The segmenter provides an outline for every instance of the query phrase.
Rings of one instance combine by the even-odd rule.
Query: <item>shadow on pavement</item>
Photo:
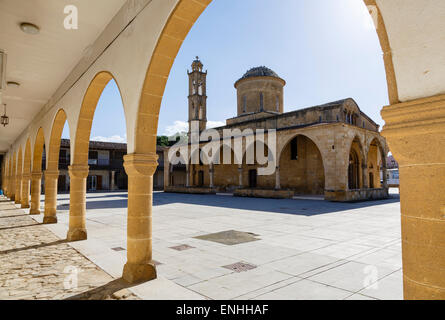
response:
[[[198,195],[157,192],[153,194],[153,207],[174,204],[185,204],[203,206],[245,210],[309,216],[377,206],[400,202],[399,195],[392,194],[388,199],[383,200],[367,201],[351,203],[343,203],[313,200],[273,199],[251,198],[242,198],[230,196],[214,195]],[[100,197],[87,197],[87,210],[113,208],[117,209],[122,208],[127,208],[127,194],[113,194]],[[122,199],[112,199],[106,200],[105,197],[119,197]],[[68,205],[62,205],[60,209],[67,209]],[[103,198],[103,201],[90,200]]]

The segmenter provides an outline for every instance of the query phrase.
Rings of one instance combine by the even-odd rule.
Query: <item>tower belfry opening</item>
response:
[[[197,56],[191,65],[192,71],[188,71],[189,81],[189,94],[188,98],[189,104],[189,139],[193,131],[199,130],[198,134],[206,129],[207,121],[207,106],[206,83],[207,71],[203,73],[203,65],[198,56]],[[198,128],[193,128],[192,122],[198,122]]]

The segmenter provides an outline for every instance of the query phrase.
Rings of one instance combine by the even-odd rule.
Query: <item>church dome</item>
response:
[[[280,78],[277,73],[270,69],[264,66],[259,66],[261,67],[256,67],[251,69],[246,72],[240,80],[243,79],[255,77],[265,77],[263,76],[269,77],[273,77]]]

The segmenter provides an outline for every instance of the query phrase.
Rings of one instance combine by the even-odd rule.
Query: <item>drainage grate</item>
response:
[[[181,251],[192,249],[195,248],[186,244],[183,244],[181,245],[170,247],[170,248],[174,250]]]
[[[127,249],[120,247],[115,247],[117,248],[112,248],[112,250],[117,251],[124,251]]]
[[[239,273],[244,272],[257,268],[257,266],[250,264],[242,262],[237,262],[237,263],[230,265],[224,266],[222,267],[233,271]]]

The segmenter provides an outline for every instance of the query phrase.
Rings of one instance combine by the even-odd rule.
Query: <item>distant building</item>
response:
[[[87,191],[101,191],[128,190],[128,179],[123,166],[123,158],[127,153],[127,144],[123,143],[115,143],[94,141],[90,141],[88,162],[89,168],[89,174],[87,180]],[[59,156],[59,169],[58,192],[69,192],[70,181],[68,167],[70,164],[70,139],[62,139]],[[155,190],[162,190],[164,186],[164,175],[163,171],[164,161],[163,147],[157,147],[157,153],[159,157],[159,164],[153,180]],[[44,189],[44,178],[42,178],[42,192]],[[44,157],[42,163],[46,162]]]
[[[391,155],[387,157],[387,176],[388,186],[391,187],[399,187],[399,167],[397,162],[392,155]]]
[[[304,109],[284,113],[284,89],[286,82],[270,69],[263,66],[250,69],[235,84],[237,95],[237,113],[235,117],[226,120],[226,125],[215,129],[218,133],[218,140],[210,139],[220,142],[219,150],[209,156],[201,152],[209,141],[200,141],[192,150],[191,139],[187,146],[189,152],[183,156],[174,148],[169,148],[182,158],[182,165],[165,161],[165,191],[185,193],[206,193],[227,192],[239,196],[282,198],[290,198],[301,195],[318,195],[332,201],[352,201],[388,198],[388,191],[386,180],[386,156],[388,149],[385,139],[380,135],[379,126],[368,116],[362,112],[356,102],[350,98]],[[201,135],[207,129],[207,71],[203,72],[203,63],[197,58],[192,64],[192,71],[188,72],[189,82],[188,108],[189,112],[189,137]],[[251,143],[244,139],[242,149],[235,157],[235,151],[230,145],[225,147],[221,142],[224,130],[234,132],[241,137],[243,130],[260,131],[271,129],[276,131],[276,145],[273,153],[266,143]],[[268,159],[276,160],[273,174],[260,175],[259,170],[267,166],[257,160],[248,160],[246,155],[260,147],[264,148]],[[224,162],[224,153],[230,161]],[[234,142],[225,138],[224,143]],[[205,156],[209,161],[202,161]],[[382,171],[384,179],[380,179]]]

